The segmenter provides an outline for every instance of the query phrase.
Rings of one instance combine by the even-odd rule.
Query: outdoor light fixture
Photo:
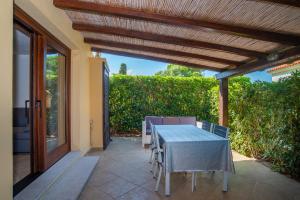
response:
[[[268,55],[267,58],[268,61],[273,61],[278,60],[279,56],[279,54],[277,53],[272,53]]]

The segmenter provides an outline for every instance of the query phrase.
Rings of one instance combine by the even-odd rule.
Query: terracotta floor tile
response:
[[[116,199],[121,200],[158,200],[166,198],[158,193],[154,193],[147,190],[141,187],[139,187],[134,189],[122,196]]]
[[[100,155],[100,159],[84,190],[81,195],[80,199],[98,199],[109,200],[113,199],[132,200],[158,200],[162,199],[175,200],[199,200],[203,199],[208,200],[234,200],[238,199],[245,200],[268,200],[289,199],[293,200],[300,199],[300,183],[285,176],[275,172],[251,158],[248,158],[237,153],[233,152],[236,170],[236,174],[229,177],[229,192],[222,192],[222,184],[223,176],[221,172],[211,173],[198,173],[197,178],[197,187],[195,192],[191,192],[191,174],[179,173],[175,173],[171,175],[171,197],[164,197],[164,177],[162,177],[158,193],[154,191],[156,181],[150,172],[151,166],[148,162],[151,150],[142,148],[141,142],[141,138],[113,138],[113,140],[105,151],[99,152],[91,152],[95,155]]]
[[[98,189],[108,194],[114,198],[116,198],[123,195],[136,187],[138,187],[137,186],[121,178],[117,178],[97,188],[100,188]]]
[[[98,189],[100,188],[90,186],[86,186],[88,187],[85,187],[85,189],[81,194],[79,200],[114,200],[111,196],[107,194],[100,190]]]

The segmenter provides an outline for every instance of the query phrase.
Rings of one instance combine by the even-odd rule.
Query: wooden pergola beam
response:
[[[92,51],[99,52],[107,53],[112,54],[130,57],[157,61],[175,64],[183,65],[183,66],[195,68],[200,69],[204,69],[216,71],[222,71],[222,69],[204,65],[200,65],[195,63],[191,63],[183,61],[172,59],[159,57],[157,56],[147,55],[136,53],[126,52],[126,50],[113,50],[108,48],[100,47],[102,48],[96,47],[92,47]]]
[[[258,57],[263,57],[267,55],[266,53],[260,52],[228,46],[200,41],[187,39],[171,36],[164,35],[132,30],[125,29],[121,28],[102,26],[89,24],[79,23],[73,23],[73,29],[80,31],[97,33],[127,37],[140,39],[163,43],[172,44],[189,47],[200,48],[210,49],[228,52],[253,58]]]
[[[266,68],[293,61],[294,60],[300,59],[300,46],[298,46],[283,51],[276,54],[272,54],[265,58],[260,59],[256,61],[250,62],[237,67],[234,69],[227,70],[216,75],[216,78],[219,79],[227,78],[229,77],[247,73],[258,70],[261,70]]]
[[[228,78],[224,78],[219,80],[219,125],[221,125],[227,127],[228,125],[228,90]]]
[[[87,43],[97,45],[101,45],[105,46],[118,48],[132,50],[138,50],[142,52],[147,52],[154,53],[171,56],[175,56],[192,58],[210,61],[214,62],[228,65],[233,66],[237,66],[242,64],[241,62],[230,60],[219,58],[208,56],[191,53],[184,52],[180,51],[171,50],[160,48],[132,44],[124,43],[117,42],[104,40],[90,38],[86,38],[83,40]]]
[[[285,5],[296,7],[300,7],[300,1],[298,0],[248,0],[251,1],[262,1],[267,2],[276,3],[280,4]]]
[[[93,13],[103,15],[107,15],[127,18],[148,21],[177,26],[185,27],[197,30],[200,30],[204,28],[207,28],[233,35],[238,36],[255,39],[266,41],[279,43],[291,45],[295,45],[300,44],[300,36],[291,34],[278,33],[269,31],[250,28],[234,25],[224,24],[208,21],[191,19],[173,16],[164,15],[152,12],[139,10],[130,8],[118,7],[105,4],[96,3],[90,2],[86,2],[75,0],[54,0],[54,5],[59,8],[69,10],[73,10],[81,12]]]

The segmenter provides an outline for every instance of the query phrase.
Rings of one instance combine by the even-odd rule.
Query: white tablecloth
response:
[[[192,125],[155,125],[155,129],[160,137],[162,143],[165,150],[165,170],[168,172],[193,171],[210,171],[208,170],[216,171],[233,172],[232,155],[229,140],[216,135],[211,133]]]

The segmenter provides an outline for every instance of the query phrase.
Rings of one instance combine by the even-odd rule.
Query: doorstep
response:
[[[57,199],[64,200],[62,199],[74,200],[78,198],[84,186],[92,172],[98,161],[100,157],[96,156],[81,156],[80,152],[70,152],[61,159],[41,175],[18,194],[13,198],[16,200],[25,200],[32,199],[30,200],[45,199]]]

